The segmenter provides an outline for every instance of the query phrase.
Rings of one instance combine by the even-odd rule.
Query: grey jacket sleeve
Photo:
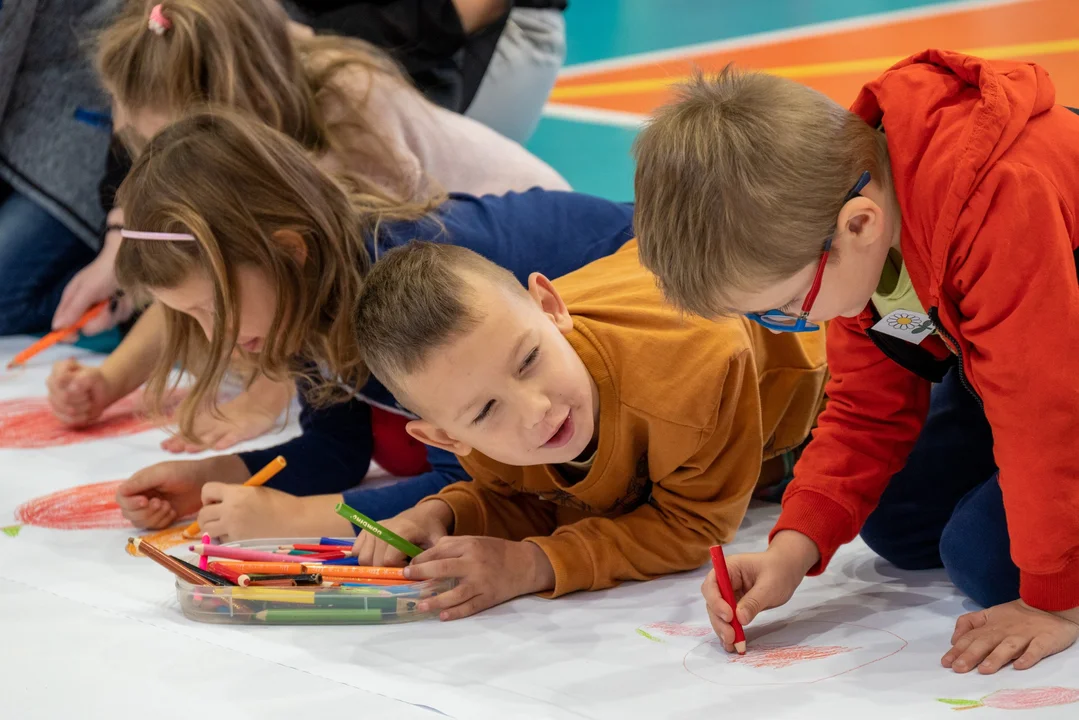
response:
[[[31,31],[38,0],[9,0],[0,11],[0,122],[2,122]]]

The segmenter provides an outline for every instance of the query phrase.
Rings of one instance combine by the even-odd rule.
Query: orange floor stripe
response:
[[[702,51],[682,57],[576,75],[559,82],[551,96],[553,103],[635,113],[647,113],[670,99],[670,85],[684,79],[695,68],[713,72],[731,62],[800,80],[845,104],[851,102],[862,85],[900,59],[928,47],[967,48],[962,51],[991,59],[1034,60],[1046,68],[1056,84],[1059,102],[1079,105],[1079,5],[1073,0],[1031,0],[1025,3],[977,8],[875,26],[841,30],[760,45],[716,51]]]

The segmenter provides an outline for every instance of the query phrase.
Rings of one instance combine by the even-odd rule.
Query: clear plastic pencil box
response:
[[[349,586],[250,587],[228,586],[196,586],[180,579],[176,581],[177,598],[185,617],[198,622],[224,624],[269,625],[353,625],[403,623],[435,617],[436,613],[422,613],[418,611],[418,602],[449,590],[456,584],[453,578],[421,581],[397,585],[374,585],[362,579],[349,580]],[[229,543],[225,546],[277,552],[280,545],[319,543],[319,538],[289,538],[285,539],[261,539]],[[196,565],[199,557],[185,550],[175,556]],[[297,556],[297,562],[302,562],[302,556]]]

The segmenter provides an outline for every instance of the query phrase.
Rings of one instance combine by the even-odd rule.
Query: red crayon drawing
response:
[[[942,698],[937,701],[953,706],[953,710],[967,710],[985,707],[1006,710],[1025,710],[1070,704],[1079,702],[1079,689],[1060,687],[1037,687],[1021,689],[1008,689],[997,691],[978,700],[952,699]]]
[[[67,489],[29,501],[16,510],[16,518],[23,524],[46,528],[68,530],[122,528],[131,526],[124,518],[116,501],[116,490],[121,481],[110,481]]]
[[[777,625],[749,638],[749,646],[745,656],[727,654],[718,638],[701,642],[683,657],[683,668],[691,674],[713,684],[736,687],[817,683],[851,673],[894,656],[907,646],[907,641],[890,631],[858,624],[808,620],[795,620]]]
[[[672,637],[704,637],[712,634],[712,630],[706,627],[687,625],[671,622],[656,622],[643,626],[643,629],[660,633]]]
[[[3,532],[11,537],[16,537],[23,525],[62,530],[108,529],[131,528],[131,524],[124,518],[115,498],[117,489],[122,481],[110,481],[67,489],[29,501],[18,508],[14,514],[21,524],[0,528]],[[181,534],[188,523],[184,522],[177,526],[142,536],[160,549],[166,549],[192,541]],[[129,544],[126,551],[133,555],[138,555]]]
[[[54,416],[45,398],[32,398],[0,401],[0,449],[27,449],[60,446],[136,434],[158,427],[161,422],[145,414],[141,391],[137,391],[110,406],[94,424],[81,428],[73,428],[64,424]],[[168,396],[163,411],[170,415],[185,394],[183,390],[176,390]]]
[[[839,646],[807,646],[803,645],[785,646],[754,645],[748,649],[745,655],[732,655],[728,662],[740,664],[756,668],[784,668],[798,662],[821,659],[859,649]]]
[[[140,433],[155,427],[155,423],[141,411],[141,394],[135,393],[109,407],[98,421],[86,428],[72,428],[61,422],[51,411],[46,400],[42,398],[19,399],[0,402],[0,448],[25,449],[61,446]]]

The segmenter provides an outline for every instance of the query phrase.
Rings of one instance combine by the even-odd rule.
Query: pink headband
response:
[[[141,231],[133,231],[124,229],[120,231],[121,238],[130,239],[173,241],[195,241],[196,239],[194,235],[187,233],[149,232]]]
[[[157,4],[151,10],[148,22],[148,29],[159,36],[163,35],[172,28],[172,22],[163,14],[162,4]]]

